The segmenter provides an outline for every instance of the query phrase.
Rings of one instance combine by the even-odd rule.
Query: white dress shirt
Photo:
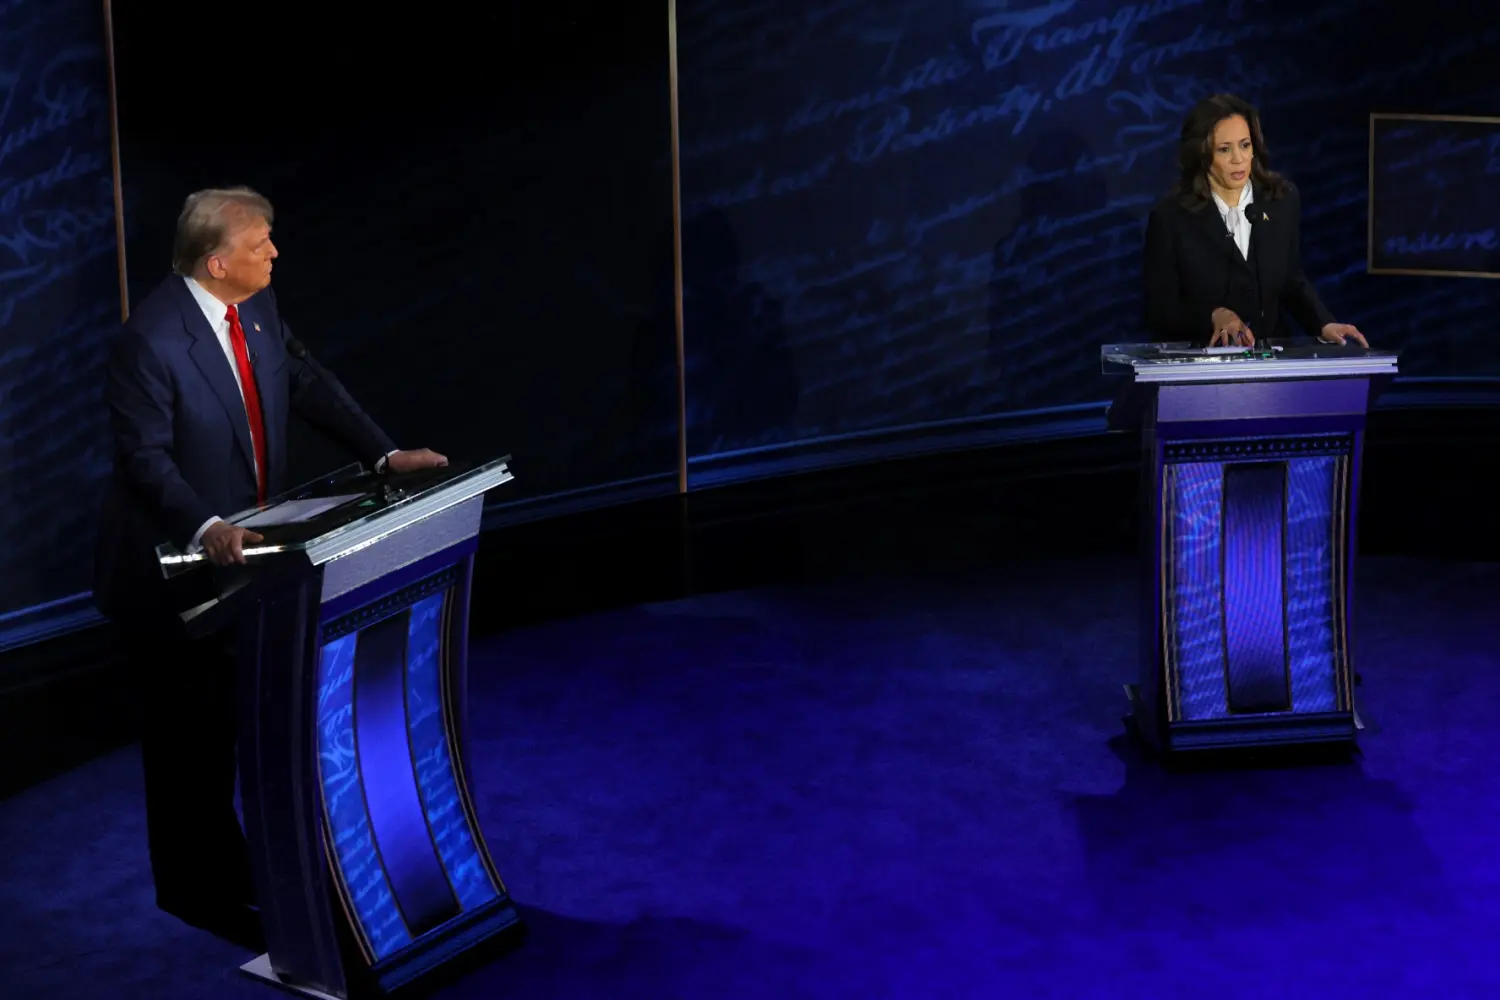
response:
[[[231,372],[240,391],[242,403],[244,399],[244,388],[230,338],[230,326],[228,320],[228,306],[216,297],[190,276],[183,279],[195,301],[203,312],[224,353]],[[191,540],[189,552],[195,552],[200,548],[201,538],[208,528],[222,518],[214,516],[201,526]],[[259,467],[256,463],[255,473],[259,476]],[[257,461],[252,454],[252,464]],[[248,428],[248,410],[246,420]]]
[[[241,395],[242,403],[244,399],[244,388],[231,342],[228,318],[228,307],[193,278],[183,278],[194,299],[202,310],[222,349]],[[216,515],[204,523],[193,536],[188,551],[194,553],[200,550],[202,537],[206,530],[222,518]],[[379,473],[383,472],[393,451],[377,461],[373,471]],[[259,475],[258,462],[255,471]],[[248,427],[248,410],[246,420]]]
[[[1246,214],[1253,200],[1253,186],[1247,183],[1242,189],[1238,205],[1231,207],[1216,192],[1212,192],[1212,198],[1218,210],[1243,257],[1248,258],[1252,226]]]

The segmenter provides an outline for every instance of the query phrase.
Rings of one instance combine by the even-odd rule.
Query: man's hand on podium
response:
[[[206,556],[214,565],[223,567],[235,564],[245,564],[246,560],[243,553],[244,544],[253,544],[263,541],[263,536],[247,529],[220,520],[205,530],[200,540],[200,544]]]
[[[1353,324],[1331,323],[1325,325],[1321,331],[1320,339],[1326,342],[1345,346],[1348,340],[1352,340],[1362,347],[1368,348],[1369,344],[1363,334]]]
[[[448,466],[448,458],[429,449],[396,451],[387,458],[386,468],[393,473],[403,473]]]

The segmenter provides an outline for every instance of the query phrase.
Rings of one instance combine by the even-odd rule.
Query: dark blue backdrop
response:
[[[815,464],[1025,433],[1102,427],[1095,410],[1034,413],[1107,398],[1097,359],[1101,342],[1140,339],[1139,270],[1144,215],[1172,181],[1181,117],[1196,100],[1214,91],[1234,91],[1260,105],[1275,162],[1304,189],[1304,262],[1334,313],[1403,353],[1408,375],[1500,374],[1500,359],[1475,352],[1500,301],[1495,283],[1365,275],[1369,116],[1372,111],[1481,112],[1500,109],[1500,29],[1443,16],[1450,4],[1407,5],[1381,0],[1165,0],[1128,4],[1089,0],[771,0],[750,6],[717,0],[684,0],[678,7],[691,481],[699,485]]]
[[[1373,271],[1430,272],[1500,277],[1500,118],[1480,119],[1381,117],[1372,121],[1370,266]]]
[[[1461,20],[1465,6],[1428,3],[1421,19],[1395,0],[1167,0],[1123,6],[1092,0],[834,0],[678,3],[689,444],[693,485],[1004,438],[1102,430],[1097,345],[1136,337],[1143,214],[1169,183],[1181,114],[1206,92],[1233,89],[1262,104],[1275,158],[1305,189],[1305,262],[1334,311],[1404,353],[1409,375],[1500,375],[1500,361],[1477,350],[1500,301],[1495,281],[1365,275],[1370,112],[1487,114],[1500,110],[1500,29]],[[327,31],[258,21],[257,52],[278,71],[245,105],[254,127],[224,130],[216,91],[181,89],[160,62],[207,34],[243,29],[235,10],[137,5],[116,25],[124,173],[133,299],[165,275],[172,222],[187,190],[238,181],[263,187],[281,206],[280,300],[296,330],[401,441],[475,458],[513,451],[519,477],[499,521],[676,488],[676,394],[665,7],[578,2],[565,9],[513,3],[474,12],[461,24],[445,11]],[[96,484],[105,466],[98,363],[116,317],[101,24],[92,0],[0,2],[0,418],[7,545],[0,556],[0,614],[66,598],[86,588]],[[343,460],[310,448],[306,472]],[[403,72],[369,74],[383,60]]]
[[[506,519],[529,518],[676,490],[678,469],[676,349],[672,310],[672,198],[667,5],[501,2],[455,12],[448,4],[350,23],[304,16],[281,4],[256,9],[253,44],[257,59],[277,69],[256,87],[241,113],[247,127],[225,129],[221,95],[209,87],[187,92],[159,65],[207,36],[244,37],[242,10],[163,1],[116,9],[116,58],[131,298],[136,302],[167,275],[173,226],[185,193],[203,186],[242,182],[263,191],[277,205],[277,293],[283,316],[307,347],[341,379],[364,408],[404,447],[434,447],[460,460],[512,455],[516,480],[492,496]],[[290,455],[296,475],[316,475],[351,458],[305,427],[295,428]]]
[[[51,628],[58,612],[89,611],[86,595],[99,484],[107,469],[103,413],[100,403],[102,341],[116,330],[120,319],[102,7],[96,0],[9,0],[0,3],[0,524],[0,647],[27,635],[35,622]],[[45,602],[61,602],[41,612],[24,610]]]

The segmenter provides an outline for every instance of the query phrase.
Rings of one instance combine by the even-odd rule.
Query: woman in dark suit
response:
[[[1288,336],[1287,313],[1309,334],[1327,343],[1368,345],[1363,335],[1351,324],[1336,322],[1302,270],[1300,258],[1300,201],[1296,187],[1270,169],[1258,114],[1250,104],[1231,95],[1217,95],[1201,101],[1184,120],[1179,149],[1180,176],[1174,191],[1152,210],[1148,222],[1145,253],[1145,320],[1156,340],[1250,346],[1260,339]]]

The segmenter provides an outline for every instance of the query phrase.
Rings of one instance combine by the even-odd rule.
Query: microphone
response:
[[[305,364],[318,380],[325,383],[332,383],[327,386],[334,390],[342,399],[342,387],[338,380],[324,369],[321,365],[311,354],[303,343],[294,336],[288,334],[285,339],[285,346],[288,354],[297,360]]]
[[[306,366],[316,380],[333,393],[351,416],[360,416],[345,398],[341,384],[333,377],[315,360],[302,342],[289,334],[285,338],[285,346],[288,354]]]
[[[1257,301],[1259,303],[1257,323],[1265,318],[1264,306],[1261,297],[1261,253],[1253,253],[1252,256],[1256,281],[1256,289]],[[1250,227],[1252,242],[1257,213],[1253,202],[1242,214]],[[1268,221],[1268,214],[1261,212],[1262,221]]]
[[[305,365],[316,381],[331,393],[344,411],[356,424],[367,425],[368,419],[347,396],[341,384],[317,362],[299,339],[287,333],[285,337],[285,347],[289,355]]]
[[[344,398],[344,391],[341,384],[316,361],[301,341],[288,333],[285,339],[285,346],[289,355],[306,365],[312,376],[335,394],[351,415],[357,415],[357,411],[352,407],[350,402]]]

